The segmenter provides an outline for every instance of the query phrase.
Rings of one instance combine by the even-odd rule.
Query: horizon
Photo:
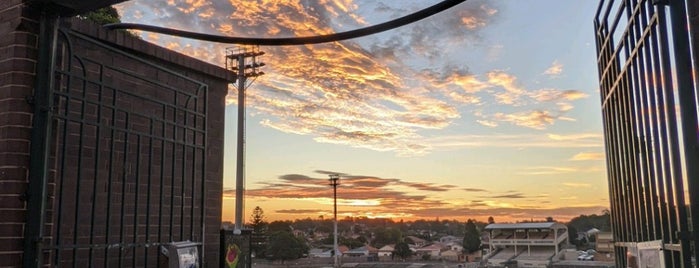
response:
[[[328,184],[328,174],[342,174],[338,188],[338,220],[347,216],[386,217],[395,221],[425,219],[484,220],[491,216],[499,222],[551,218],[565,222],[576,216],[602,213],[609,205],[592,19],[597,6],[596,1],[478,1],[468,1],[427,19],[377,35],[328,44],[282,47],[262,47],[265,75],[257,78],[247,90],[246,183],[244,222],[248,221],[255,206],[263,208],[268,221],[325,217],[332,216],[332,189]],[[355,29],[383,22],[435,4],[438,0],[383,3],[361,0],[330,1],[326,4],[295,1],[280,1],[262,4],[201,1],[161,2],[135,0],[117,5],[123,22],[134,22],[232,36],[279,37],[318,35]],[[231,86],[227,98],[225,135],[223,221],[234,221],[236,112],[236,89]],[[226,45],[148,33],[139,33],[140,38],[223,67]]]

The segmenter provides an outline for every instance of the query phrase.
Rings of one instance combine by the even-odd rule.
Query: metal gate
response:
[[[55,40],[41,49],[49,49],[55,54],[47,56],[50,63],[45,113],[35,113],[37,122],[45,122],[45,132],[35,137],[47,140],[43,151],[33,146],[32,156],[45,159],[33,161],[34,184],[29,188],[28,221],[28,242],[25,247],[25,258],[36,260],[32,265],[48,264],[53,267],[154,267],[168,264],[158,249],[163,245],[176,241],[191,241],[204,244],[205,178],[207,149],[207,84],[188,78],[185,74],[166,68],[152,60],[143,59],[135,54],[66,27],[59,27],[51,33],[51,21],[41,24],[48,29],[42,37]],[[40,173],[42,183],[35,182]]]
[[[668,267],[691,267],[697,251],[699,219],[699,159],[697,155],[697,115],[696,92],[692,72],[685,0],[601,0],[594,22],[595,27],[608,174],[616,261],[618,267],[634,267],[634,263],[643,258],[637,252],[650,241],[659,245],[655,250],[656,257]]]

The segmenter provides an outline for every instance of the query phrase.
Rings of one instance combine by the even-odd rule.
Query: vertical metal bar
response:
[[[133,245],[137,245],[138,241],[139,217],[138,209],[139,205],[140,184],[141,166],[141,151],[142,141],[141,143],[142,135],[137,133],[136,138],[136,142],[137,146],[136,150],[135,173],[135,192],[134,209],[133,213],[134,217],[133,222],[133,236],[132,240]],[[137,266],[136,259],[138,247],[134,246],[133,248],[132,263],[132,268]]]
[[[95,230],[95,221],[97,197],[97,188],[99,176],[100,151],[101,148],[100,143],[101,132],[102,128],[99,124],[101,120],[102,116],[103,81],[104,77],[104,70],[103,66],[99,66],[99,82],[98,103],[96,117],[97,120],[96,125],[96,139],[94,149],[95,147],[95,159],[93,167],[95,174],[93,181],[93,185],[91,203],[90,239],[90,244],[94,244]],[[89,266],[93,267],[93,260],[94,248],[90,248],[89,251]]]
[[[163,233],[162,222],[163,214],[164,194],[165,164],[165,158],[167,131],[167,107],[163,107],[163,117],[161,131],[161,143],[160,166],[159,187],[158,194],[159,192],[158,221],[158,232],[157,241],[159,242],[163,241],[162,239]],[[156,260],[160,260],[162,257],[158,253]]]
[[[66,164],[66,155],[67,153],[65,140],[68,135],[66,119],[59,119],[57,123],[58,129],[62,128],[61,138],[63,139],[62,144],[62,148],[57,148],[60,153],[60,164],[60,172],[55,176],[57,176],[56,180],[60,180],[57,191],[57,195],[54,200],[58,199],[57,201],[55,213],[56,217],[54,229],[56,234],[52,245],[60,245],[62,237],[61,233],[61,229],[63,218],[63,205],[64,191]],[[62,68],[66,68],[69,73],[72,67],[72,48],[68,39],[62,44],[62,48],[68,50],[68,55],[66,58],[65,51],[62,51],[64,55],[62,55],[61,60]],[[59,99],[59,104],[64,112],[63,116],[67,118],[69,114],[71,98],[70,94],[66,94],[62,103]],[[54,257],[54,265],[60,265],[61,248],[57,247]],[[62,79],[66,79],[66,91],[69,92],[72,81],[72,76],[62,74]],[[58,43],[56,43],[56,48],[58,51]]]
[[[201,175],[201,195],[200,214],[201,230],[202,252],[203,260],[202,266],[206,266],[206,230],[206,206],[207,186],[206,188],[207,180],[207,172],[208,152],[209,148],[208,143],[208,114],[209,101],[208,94],[208,86],[202,86],[199,88],[204,90],[203,95],[204,93],[202,114],[204,114],[203,131],[203,146],[201,160],[202,158]]]
[[[49,146],[52,135],[51,129],[53,102],[52,89],[53,85],[55,62],[55,54],[58,19],[56,15],[47,10],[43,10],[41,16],[38,43],[38,54],[34,94],[35,103],[33,117],[31,138],[29,178],[27,192],[27,221],[25,226],[23,267],[39,267],[43,265],[44,227],[46,220],[46,211],[49,156]]]
[[[687,14],[685,1],[669,1],[674,54],[675,70],[677,82],[677,90],[681,121],[682,144],[684,163],[688,187],[691,219],[684,218],[680,220],[691,221],[691,230],[693,234],[689,234],[689,229],[681,229],[681,239],[684,265],[691,265],[690,243],[694,245],[694,259],[699,260],[699,205],[699,161],[698,140],[699,130],[697,114],[697,99],[694,82],[692,75],[694,71],[692,67],[690,40],[688,35]],[[699,43],[699,39],[692,42]]]
[[[658,14],[659,42],[662,62],[661,69],[662,73],[663,89],[661,93],[664,98],[664,107],[666,118],[665,127],[666,125],[668,133],[669,161],[669,170],[670,174],[668,182],[668,204],[671,214],[670,220],[673,227],[671,241],[676,242],[675,232],[679,231],[686,230],[686,216],[683,208],[679,207],[683,199],[683,194],[681,182],[683,176],[682,175],[679,148],[679,144],[677,128],[677,118],[675,114],[675,105],[672,81],[672,71],[670,61],[670,47],[668,43],[668,37],[665,10],[664,6],[656,6],[657,16]],[[678,254],[673,254],[673,264],[689,267],[689,261],[682,261]],[[682,245],[683,251],[688,252],[688,245]]]
[[[121,187],[120,218],[119,235],[119,252],[118,267],[123,267],[122,263],[124,250],[125,238],[125,206],[128,177],[131,172],[131,167],[128,156],[129,152],[129,141],[130,135],[127,131],[130,123],[130,115],[128,112],[124,112],[124,130],[122,131],[124,136],[123,145],[123,152],[122,163],[123,167],[121,179],[122,184]]]
[[[108,245],[112,242],[111,237],[111,227],[112,215],[111,211],[112,203],[112,190],[114,178],[113,174],[114,174],[116,144],[115,139],[117,135],[116,124],[118,113],[116,102],[117,98],[117,89],[112,88],[111,104],[111,121],[110,123],[112,127],[110,132],[109,147],[110,145],[109,158],[109,162],[107,180],[107,192],[106,215],[105,238]],[[109,267],[109,252],[110,248],[109,246],[105,248],[104,267]]]
[[[176,158],[177,153],[178,127],[177,122],[178,108],[178,98],[179,96],[177,92],[175,92],[174,100],[173,119],[172,125],[173,131],[172,154],[170,163],[171,165],[171,171],[170,194],[170,201],[169,205],[170,209],[169,228],[169,241],[175,241],[174,234],[174,215],[175,205],[174,201],[175,195],[175,182],[177,161]]]
[[[80,244],[79,239],[80,226],[81,222],[80,217],[80,209],[81,205],[80,201],[81,193],[81,186],[83,182],[83,154],[84,147],[83,145],[84,139],[81,138],[85,136],[85,115],[87,91],[87,82],[85,76],[81,80],[81,85],[82,95],[80,99],[80,108],[78,120],[74,120],[79,124],[79,135],[77,161],[77,173],[75,193],[75,201],[74,208],[75,210],[73,228],[73,244]],[[78,267],[77,256],[79,249],[76,247],[73,251],[73,267]],[[85,64],[83,66],[83,72],[87,72]],[[72,92],[68,92],[69,96]],[[66,119],[66,123],[70,121]],[[68,111],[69,115],[70,111]],[[91,262],[90,258],[89,262]]]
[[[154,150],[154,125],[155,123],[153,118],[149,118],[149,148],[148,161],[147,172],[148,172],[147,179],[146,206],[145,239],[145,243],[149,244],[151,243],[150,236],[150,230],[151,226],[150,223],[151,213],[150,209],[151,205],[151,193],[152,189],[153,169],[154,162],[153,157],[155,153]],[[144,252],[144,266],[149,267],[148,259],[148,255],[149,251],[147,246]]]

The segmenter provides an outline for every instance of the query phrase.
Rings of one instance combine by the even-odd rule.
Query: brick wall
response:
[[[23,8],[22,0],[5,0],[0,2],[0,180],[0,225],[0,267],[17,266],[21,265],[21,256],[23,248],[23,238],[25,215],[25,204],[22,197],[25,192],[28,178],[30,135],[32,123],[32,108],[26,100],[32,95],[32,86],[34,82],[34,66],[36,59],[37,34],[35,30],[36,20],[31,20],[27,10]]]
[[[219,233],[221,217],[225,93],[233,75],[221,68],[148,43],[121,32],[110,32],[90,23],[73,20],[70,27],[122,51],[180,74],[184,74],[185,78],[149,66],[98,45],[75,41],[72,50],[92,62],[85,66],[87,76],[96,74],[93,67],[100,65],[123,68],[148,77],[140,80],[118,73],[105,74],[101,79],[110,86],[128,89],[144,98],[131,98],[128,92],[110,99],[115,91],[93,85],[83,91],[72,84],[63,84],[72,79],[56,76],[57,84],[68,97],[56,96],[57,115],[77,115],[80,120],[96,124],[78,124],[60,118],[54,121],[53,143],[51,149],[48,208],[49,226],[58,226],[47,232],[46,244],[50,246],[58,233],[64,243],[117,244],[121,242],[135,243],[176,241],[191,238],[201,240],[201,226],[189,222],[197,222],[200,218],[183,217],[173,212],[196,196],[205,198],[204,257],[207,267],[218,267]],[[30,142],[33,108],[27,100],[32,96],[37,52],[38,15],[18,0],[2,0],[0,4],[0,114],[0,226],[0,267],[21,266],[26,216],[24,197],[29,176]],[[205,151],[174,146],[173,140],[179,131],[181,140],[195,145],[204,143],[202,136],[190,133],[187,129],[155,124],[145,114],[158,112],[164,121],[203,125],[203,120],[162,103],[176,102],[183,106],[182,95],[163,93],[162,88],[197,88],[189,79],[201,82],[208,88],[207,106],[189,107],[196,111],[207,114],[207,147]],[[152,266],[163,261],[156,247],[107,250],[66,250],[49,254],[48,262],[76,262],[80,265],[102,266],[104,258],[129,260],[123,263],[109,262],[121,266]],[[100,122],[104,125],[117,126],[128,129],[130,134],[97,130]],[[205,192],[198,186],[188,187],[193,178],[205,180]],[[153,198],[162,196],[164,200],[172,198],[173,202],[155,202]],[[160,227],[153,224],[158,217],[165,219]],[[118,116],[112,117],[116,110],[108,107],[119,106]],[[168,233],[157,241],[155,233]],[[59,61],[67,62],[69,57],[59,55]],[[92,105],[95,98],[105,106]],[[188,210],[201,209],[198,203]],[[205,162],[207,170],[197,170]],[[178,233],[197,233],[191,237]],[[61,221],[56,220],[60,208]],[[59,202],[60,193],[67,193]],[[148,251],[149,259],[141,258]],[[153,133],[155,138],[143,138]],[[161,85],[152,86],[151,80]],[[83,110],[87,116],[79,117]],[[118,158],[129,161],[113,161]],[[91,258],[93,263],[85,262]]]

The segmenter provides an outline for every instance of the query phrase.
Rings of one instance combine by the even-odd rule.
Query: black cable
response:
[[[103,25],[108,29],[132,29],[158,33],[220,43],[272,46],[282,46],[291,45],[314,44],[339,41],[360,37],[378,33],[400,27],[421,20],[446,10],[456,5],[466,1],[467,0],[445,0],[443,1],[414,13],[389,21],[379,24],[367,27],[349,31],[325,35],[305,37],[269,38],[259,38],[233,37],[192,32],[149,25],[130,23],[119,23]]]

